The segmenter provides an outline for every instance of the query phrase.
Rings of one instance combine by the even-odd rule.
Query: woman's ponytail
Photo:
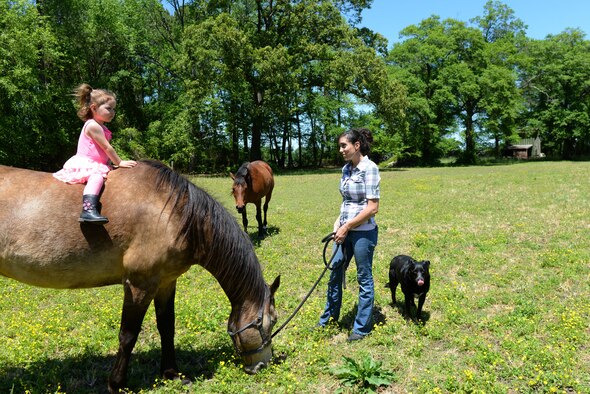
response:
[[[372,134],[369,129],[365,128],[353,128],[341,134],[339,138],[344,137],[352,144],[359,142],[361,154],[368,155],[370,151],[370,147],[373,141]]]

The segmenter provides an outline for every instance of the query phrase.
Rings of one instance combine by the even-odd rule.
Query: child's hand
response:
[[[137,164],[137,162],[132,160],[121,160],[118,165],[118,167],[128,168],[135,167]]]

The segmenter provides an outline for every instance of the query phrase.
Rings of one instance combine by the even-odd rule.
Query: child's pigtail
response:
[[[81,120],[85,121],[92,118],[91,105],[91,94],[93,89],[89,84],[83,83],[77,87],[74,94],[77,99],[79,108],[78,112],[78,116]]]

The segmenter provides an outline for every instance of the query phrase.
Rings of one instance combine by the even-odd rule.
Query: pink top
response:
[[[84,131],[90,122],[96,122],[92,119],[89,119],[84,125],[79,138],[77,150],[77,155],[86,157],[91,159],[91,160],[105,164],[107,163],[109,159],[105,151],[99,146],[95,142],[92,138],[88,137]],[[109,141],[112,139],[112,133],[106,126],[98,124],[102,127],[106,139]]]
[[[53,174],[55,178],[67,183],[86,183],[91,176],[96,174],[106,178],[111,169],[107,164],[109,159],[106,153],[101,147],[96,144],[94,140],[86,135],[84,131],[87,126],[94,119],[90,119],[85,123],[79,138],[77,153],[66,162],[61,170]],[[101,125],[103,131],[106,139],[110,141],[112,137],[112,133],[103,125]]]

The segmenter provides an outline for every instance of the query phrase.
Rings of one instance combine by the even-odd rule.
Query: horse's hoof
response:
[[[161,374],[163,378],[163,379],[172,380],[179,379],[182,375],[179,373],[174,369],[166,369],[168,370],[164,370]]]
[[[163,379],[168,380],[178,380],[184,385],[188,385],[192,384],[192,381],[181,373],[178,372],[174,369],[168,369],[161,373]]]

